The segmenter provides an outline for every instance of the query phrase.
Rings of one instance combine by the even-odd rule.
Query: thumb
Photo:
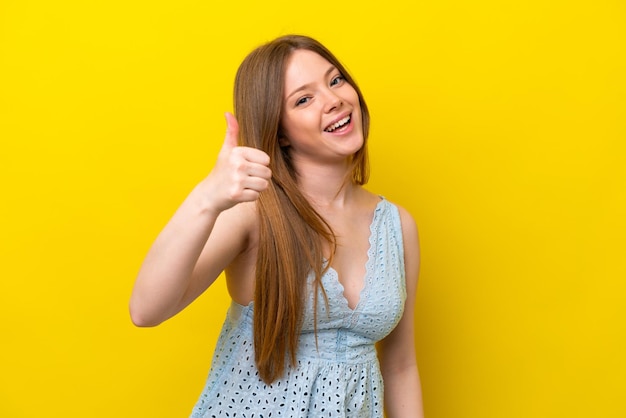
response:
[[[238,144],[238,138],[239,126],[237,121],[233,114],[226,112],[225,116],[227,124],[227,128],[222,149],[228,149],[236,147]]]

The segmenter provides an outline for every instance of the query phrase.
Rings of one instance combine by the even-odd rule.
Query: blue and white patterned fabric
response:
[[[259,378],[254,359],[253,330],[253,303],[247,306],[232,303],[218,340],[206,386],[193,410],[191,418],[233,417],[250,418],[303,417],[383,417],[383,382],[374,344],[389,334],[398,323],[403,313],[406,296],[403,242],[398,208],[383,198],[377,205],[372,222],[364,288],[354,310],[349,307],[336,273],[331,267],[321,279],[328,298],[328,310],[319,289],[317,321],[317,346],[314,332],[313,291],[309,291],[297,355],[297,366],[289,368],[283,377],[268,385]],[[312,290],[312,274],[308,279]]]

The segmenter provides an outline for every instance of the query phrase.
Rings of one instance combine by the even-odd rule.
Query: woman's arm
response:
[[[404,247],[407,297],[403,316],[398,325],[387,337],[378,344],[379,357],[384,381],[385,411],[388,418],[423,417],[423,411],[421,387],[416,358],[414,335],[414,309],[418,279],[420,255],[418,234],[416,224],[408,212],[400,208]]]
[[[245,247],[254,218],[254,204],[238,204],[244,202],[254,202],[258,197],[260,192],[266,189],[271,175],[268,156],[260,150],[237,146],[238,125],[233,115],[227,114],[228,130],[215,166],[207,178],[198,184],[188,196],[156,239],[144,261],[137,277],[130,301],[131,320],[138,326],[154,326],[175,315],[209,287],[224,269]]]

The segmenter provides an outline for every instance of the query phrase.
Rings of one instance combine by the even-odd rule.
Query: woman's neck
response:
[[[348,205],[353,198],[359,186],[353,183],[350,173],[350,167],[344,166],[316,165],[315,166],[299,167],[298,172],[303,174],[298,176],[298,184],[302,192],[314,207],[321,209],[340,209]]]

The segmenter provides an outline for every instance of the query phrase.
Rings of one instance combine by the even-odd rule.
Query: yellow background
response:
[[[371,146],[373,173],[369,188],[410,209],[420,226],[423,260],[417,311],[417,345],[428,418],[625,417],[626,376],[626,242],[626,4],[620,0],[438,1],[333,2],[256,1],[76,1],[0,0],[0,215],[0,417],[187,417],[202,388],[228,299],[221,281],[181,315],[154,329],[135,329],[128,318],[127,303],[134,277],[151,242],[186,194],[211,168],[225,132],[223,112],[231,109],[232,78],[240,61],[253,47],[279,35],[295,32],[315,36],[337,54],[356,77],[368,101],[373,118]]]

